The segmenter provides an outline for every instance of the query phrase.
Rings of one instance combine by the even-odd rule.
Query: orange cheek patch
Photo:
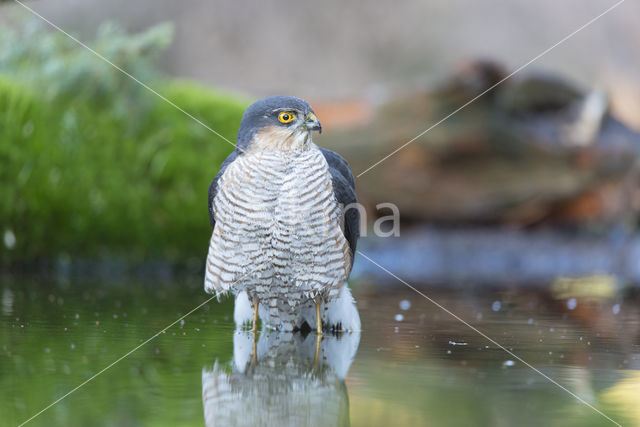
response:
[[[289,128],[278,126],[267,126],[256,133],[249,145],[249,150],[264,150],[268,151],[285,149],[291,146],[294,142],[296,132]]]

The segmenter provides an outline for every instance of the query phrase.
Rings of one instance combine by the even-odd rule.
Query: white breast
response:
[[[283,301],[293,308],[318,296],[330,296],[347,278],[350,266],[350,256],[348,244],[340,227],[343,212],[334,196],[328,166],[324,157],[314,144],[307,149],[296,151],[263,151],[247,152],[237,158],[227,169],[219,181],[214,203],[216,225],[210,243],[205,284],[207,291],[225,292],[231,290],[236,293],[245,289],[250,296],[256,296],[271,309],[282,311]]]

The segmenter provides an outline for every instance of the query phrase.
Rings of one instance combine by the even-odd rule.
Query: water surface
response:
[[[359,334],[325,337],[316,349],[315,335],[263,333],[254,347],[250,335],[235,332],[231,301],[213,302],[196,311],[27,424],[35,426],[78,425],[132,426],[143,425],[226,425],[232,420],[248,423],[260,416],[294,425],[451,425],[455,426],[520,425],[613,425],[610,421],[426,299],[400,284],[389,285],[383,293],[360,282],[355,290],[364,330]],[[76,281],[56,283],[6,279],[1,286],[0,410],[3,425],[18,425],[207,299],[197,278],[179,282],[154,284],[125,281],[114,283]],[[423,292],[622,425],[640,425],[640,303],[634,298],[559,295],[537,291],[494,290],[454,291],[424,287]]]

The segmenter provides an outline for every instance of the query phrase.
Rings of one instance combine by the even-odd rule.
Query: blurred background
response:
[[[613,6],[615,1],[409,1],[396,3],[268,1],[257,3],[153,0],[40,0],[24,4],[233,142],[244,110],[253,100],[275,94],[295,95],[310,101],[325,130],[314,141],[343,155],[351,165],[370,225],[358,247],[368,256],[492,336],[503,339],[591,403],[624,420],[640,424],[640,415],[630,399],[640,393],[639,215],[640,211],[640,5],[627,0],[509,78],[510,74]],[[3,313],[2,381],[12,393],[2,408],[16,424],[205,298],[201,278],[210,232],[206,203],[207,187],[233,146],[12,0],[0,2],[0,261]],[[546,392],[563,393],[522,367],[508,377],[514,359],[497,348],[480,354],[486,343],[363,257],[356,257],[352,280],[366,330],[347,384],[352,402],[351,422],[357,426],[401,418],[408,424],[510,425],[526,410],[538,416],[543,407],[562,425],[600,425],[609,421],[568,396],[549,402]],[[179,341],[169,341],[138,355],[131,368],[111,373],[119,381],[91,385],[99,394],[98,413],[108,412],[107,425],[202,424],[198,375],[204,364],[231,357],[230,304],[209,307],[193,322],[220,327]],[[72,412],[79,402],[71,399],[41,418],[43,425],[85,424],[99,415],[91,410]],[[375,205],[391,202],[400,208],[400,236],[376,237],[370,223],[390,212]],[[514,388],[533,403],[516,410],[503,402]],[[158,414],[144,397],[149,390],[173,415]],[[403,401],[402,385],[409,379],[417,397]],[[494,86],[481,97],[443,122],[444,117]],[[422,136],[381,163],[375,164],[426,130]],[[435,391],[445,383],[452,394],[445,398]],[[482,397],[482,408],[462,409]],[[396,369],[379,377],[376,372],[387,365]],[[63,334],[74,326],[77,333],[67,341]],[[116,392],[129,397],[124,407]]]

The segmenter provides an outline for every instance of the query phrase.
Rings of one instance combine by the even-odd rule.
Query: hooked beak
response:
[[[309,131],[313,131],[316,130],[320,133],[322,132],[322,128],[320,123],[314,113],[311,112],[306,116],[305,125]]]

